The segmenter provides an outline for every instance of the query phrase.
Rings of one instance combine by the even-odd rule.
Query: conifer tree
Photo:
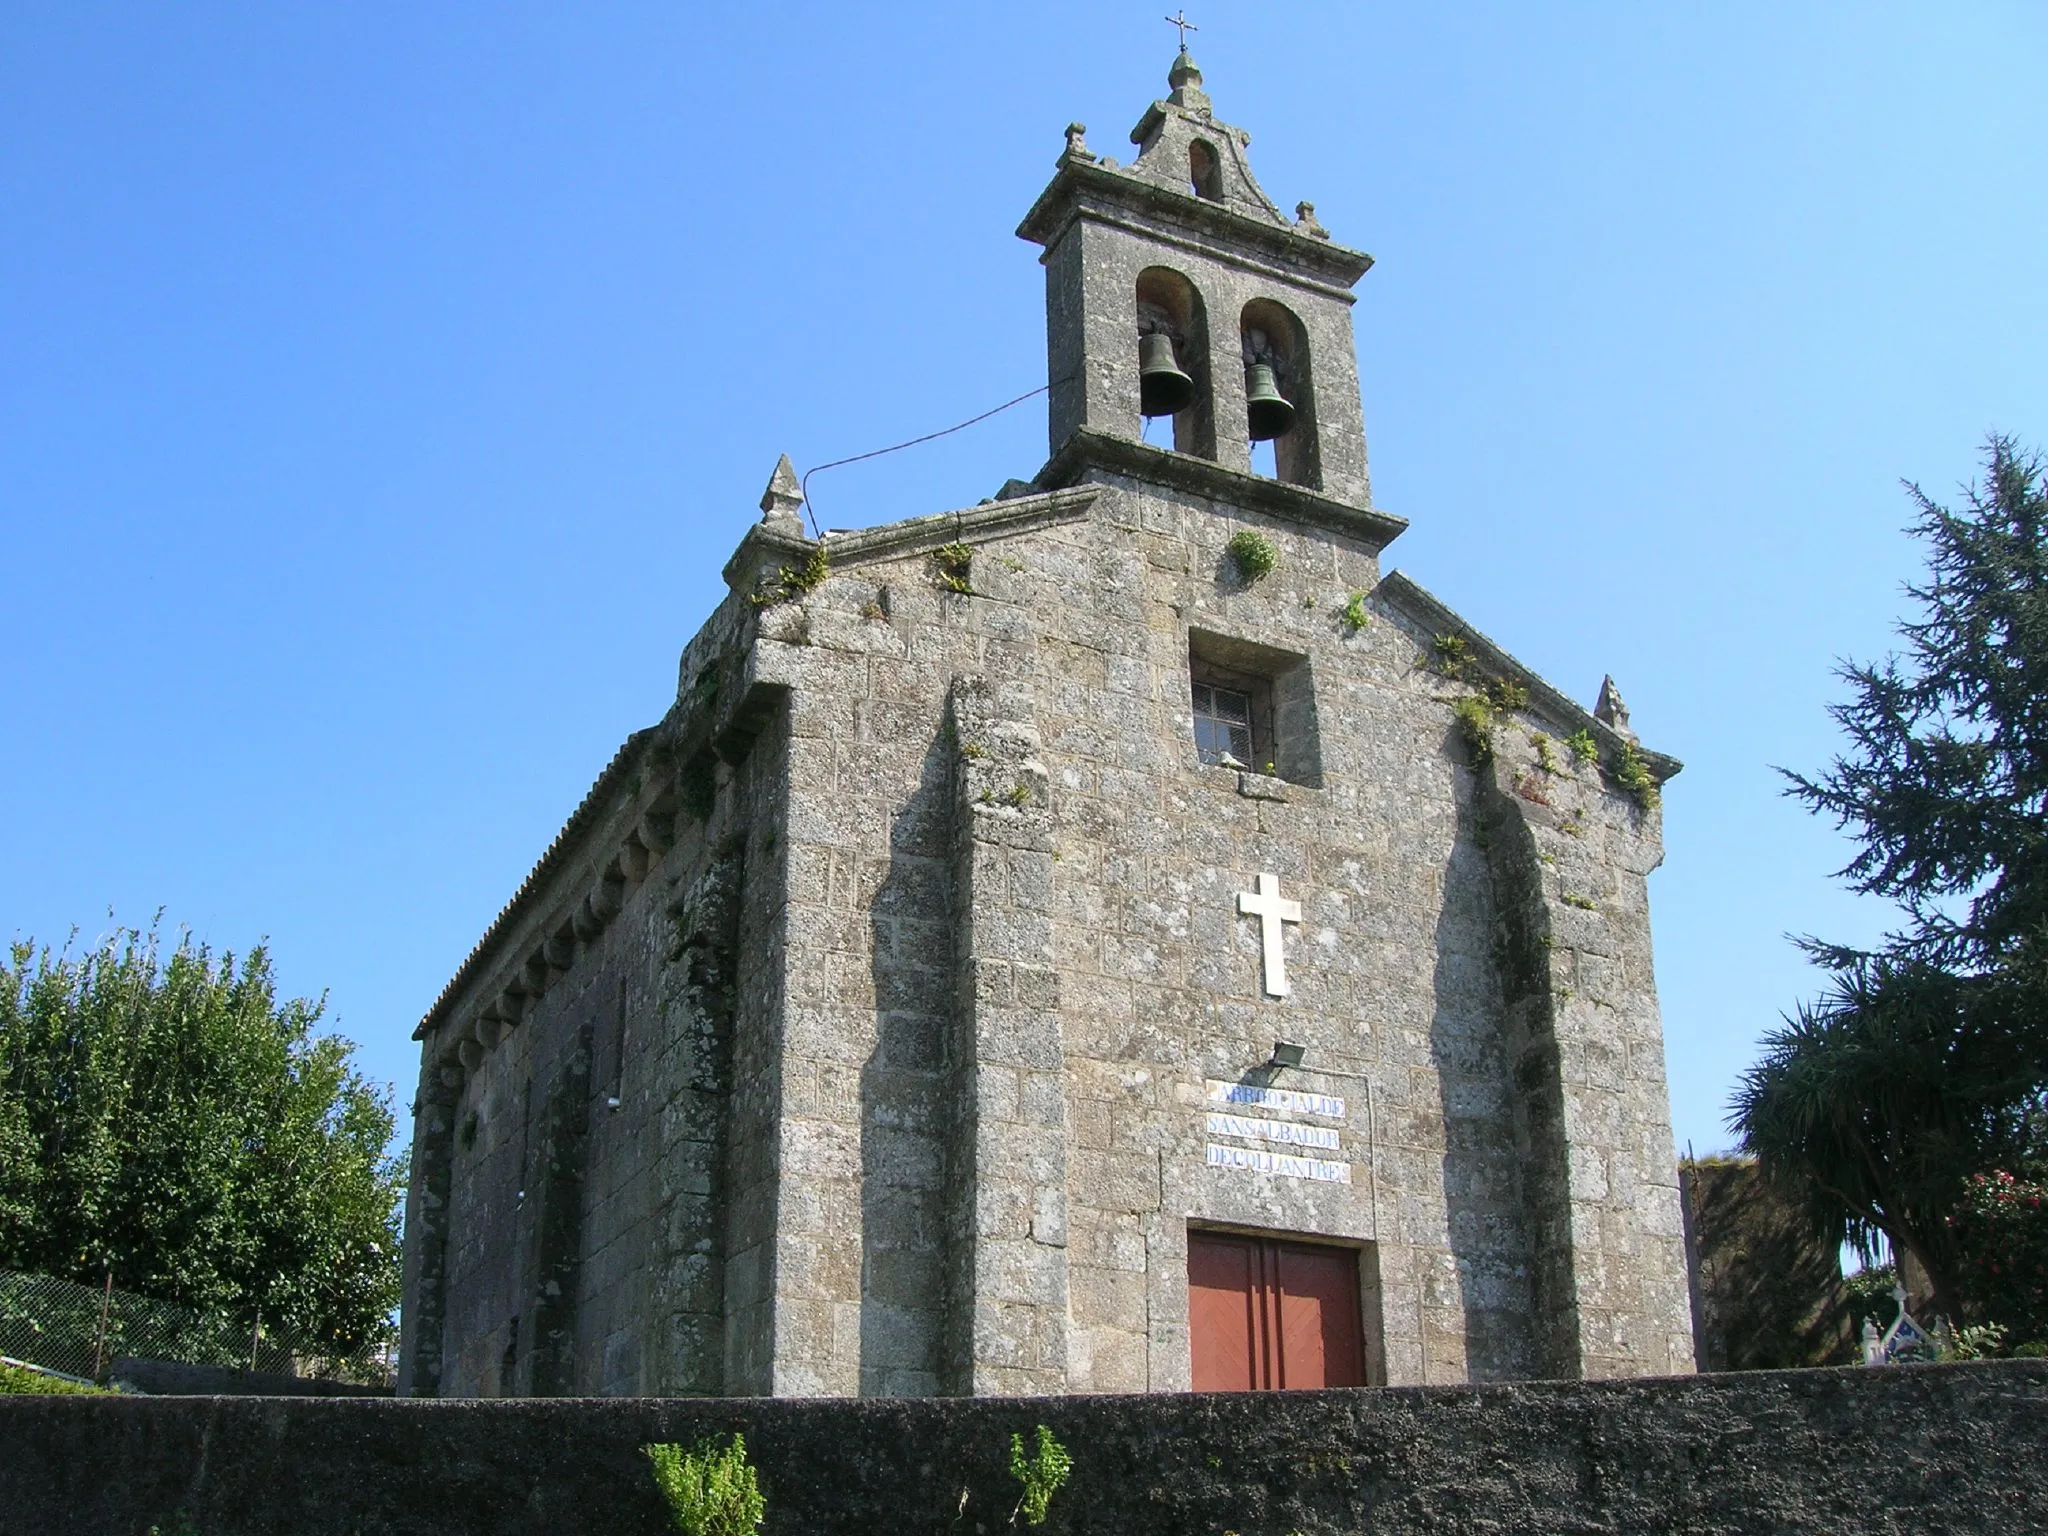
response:
[[[1937,1310],[1960,1319],[1968,1309],[1961,1279],[1971,1268],[1954,1218],[1971,1176],[2024,1164],[2039,1152],[2048,1075],[2048,492],[2041,458],[1994,436],[1982,478],[1953,511],[1908,486],[1920,514],[1913,531],[1927,545],[1929,579],[1906,590],[1918,613],[1899,626],[1905,653],[1840,671],[1852,694],[1830,710],[1851,747],[1817,778],[1788,772],[1789,792],[1854,835],[1860,850],[1840,874],[1856,891],[1897,901],[1908,921],[1874,952],[1808,938],[1803,947],[1835,972],[1827,993],[1766,1037],[1764,1054],[1739,1085],[1730,1119],[1770,1175],[1801,1190],[1819,1222],[1873,1250],[1879,1233],[1927,1269]]]

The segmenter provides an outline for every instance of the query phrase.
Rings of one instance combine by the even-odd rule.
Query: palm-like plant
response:
[[[1767,1176],[1801,1196],[1821,1230],[1854,1242],[1870,1257],[1880,1234],[1919,1262],[1929,1276],[1935,1310],[1960,1321],[1957,1244],[1948,1219],[1970,1174],[1987,1167],[2012,1165],[2026,1154],[2042,1069],[2036,1033],[2002,1016],[2016,999],[2013,990],[1911,961],[1867,958],[1838,972],[1828,993],[1765,1037],[1763,1057],[1746,1072],[1733,1099],[1730,1122]]]

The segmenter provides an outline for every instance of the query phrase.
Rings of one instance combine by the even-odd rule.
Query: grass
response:
[[[107,1395],[109,1390],[17,1366],[0,1364],[0,1395]]]

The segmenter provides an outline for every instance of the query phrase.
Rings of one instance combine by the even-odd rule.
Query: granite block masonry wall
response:
[[[1024,1390],[1179,1391],[1190,1383],[1186,1255],[1189,1229],[1261,1230],[1357,1248],[1372,1381],[1400,1384],[1683,1369],[1690,1354],[1642,877],[1657,858],[1656,829],[1590,767],[1545,778],[1573,825],[1540,825],[1504,767],[1475,772],[1451,713],[1467,685],[1429,665],[1435,633],[1360,536],[1251,512],[1189,490],[1106,475],[1087,486],[831,540],[832,571],[803,594],[753,610],[687,676],[679,709],[714,693],[715,795],[617,896],[608,926],[569,942],[545,909],[527,922],[544,977],[507,945],[521,1016],[471,1068],[422,1095],[416,1202],[452,1213],[421,1230],[417,1270],[449,1277],[408,1296],[408,1337],[423,1368],[445,1339],[439,1390],[913,1395]],[[574,1342],[532,1375],[542,1242],[532,1202],[551,1089],[591,1033],[581,1249],[538,1320]],[[1201,763],[1194,749],[1188,683],[1194,653],[1283,665],[1275,713],[1292,739],[1269,773]],[[1220,1090],[1274,1084],[1320,1095],[1330,1177],[1307,1179],[1215,1159],[1242,1138],[1210,1120]],[[1290,993],[1264,990],[1258,925],[1235,906],[1265,873],[1304,907],[1285,935]],[[630,797],[564,877],[571,895],[604,875],[607,851],[642,812]],[[1238,577],[1224,546],[1247,525],[1274,540],[1280,565],[1256,584]],[[1277,1038],[1307,1046],[1307,1064],[1278,1078],[1259,1068]],[[1510,721],[1518,742],[1568,728],[1531,707]],[[966,591],[950,585],[936,552],[968,548]]]
[[[1668,1147],[1641,881],[1656,840],[1594,770],[1571,782],[1601,834],[1572,840],[1575,877],[1612,895],[1618,937],[1567,951],[1590,979],[1607,958],[1624,967],[1586,998],[1575,1055],[1526,1084],[1507,993],[1515,972],[1501,904],[1521,900],[1484,829],[1488,791],[1452,725],[1458,685],[1428,666],[1433,636],[1382,596],[1369,545],[1144,484],[1103,479],[1082,515],[1035,500],[836,539],[832,576],[762,619],[794,701],[789,775],[790,988],[781,1207],[790,1265],[778,1284],[782,1358],[798,1391],[908,1392],[1037,1384],[974,1371],[1003,1307],[1017,1306],[1005,1370],[1030,1357],[1080,1390],[1181,1390],[1189,1384],[1185,1239],[1190,1226],[1280,1231],[1359,1247],[1375,1378],[1403,1382],[1674,1369],[1666,1300],[1684,1333],[1682,1256],[1635,1230],[1661,1221],[1658,1138]],[[1314,715],[1314,760],[1250,774],[1198,762],[1187,708],[1190,649],[1198,644],[1291,658],[1295,720]],[[1282,1083],[1338,1099],[1344,1182],[1311,1182],[1209,1162],[1215,1088],[1252,1081],[1276,1037],[1307,1044],[1309,1064]],[[1234,909],[1260,872],[1275,872],[1308,908],[1287,939],[1294,990],[1283,1000],[1262,991],[1258,928]],[[1628,1123],[1591,1098],[1532,1161],[1517,1106],[1560,1099],[1567,1069],[1597,1089],[1617,1052],[1629,1061]],[[1247,524],[1276,541],[1280,568],[1258,584],[1236,578],[1223,545]],[[984,1072],[983,1041],[1036,1050],[1041,1036],[1059,1082]],[[1019,838],[943,841],[951,786],[964,787],[974,822]],[[966,539],[967,592],[943,581],[934,551]],[[1023,1327],[1065,1297],[1063,1352]],[[1561,1255],[1563,1300],[1538,1310],[1542,1264]],[[1373,593],[1364,627],[1342,618],[1352,592]],[[1001,1231],[1016,1265],[980,1269]],[[1599,1311],[1602,1346],[1583,1346],[1581,1318]],[[992,719],[1015,761],[981,739]],[[984,933],[1019,952],[980,954]]]
[[[875,1531],[985,1536],[1009,1530],[1018,1490],[1005,1471],[1009,1436],[1045,1423],[1076,1457],[1071,1480],[1052,1500],[1045,1535],[1244,1536],[1655,1533],[1659,1536],[1858,1536],[2048,1529],[2048,1361],[1975,1364],[1453,1388],[1119,1398],[446,1402],[184,1398],[0,1398],[0,1536],[135,1536],[185,1520],[208,1536],[655,1536],[670,1529],[639,1446],[743,1431],[767,1499],[766,1536],[866,1536]]]
[[[1598,773],[1512,721],[1498,731],[1476,776],[1498,902],[1502,968],[1513,996],[1507,1013],[1518,1044],[1518,1143],[1528,1154],[1527,1198],[1535,1221],[1541,1359],[1553,1373],[1593,1376],[1683,1371],[1692,1360],[1690,1297],[1685,1283],[1684,1241],[1652,960],[1646,877],[1661,860],[1660,809],[1605,790]]]
[[[955,1205],[950,1231],[955,1248],[948,1319],[952,1346],[948,1387],[971,1395],[1063,1391],[1068,1385],[1069,1292],[1067,1263],[1068,1133],[1058,973],[1053,966],[1050,913],[1054,843],[1033,689],[999,689],[978,678],[957,678],[950,691],[949,714],[958,761],[955,806],[959,1008],[957,1098],[947,1185]]]
[[[778,986],[739,987],[739,971],[773,982],[783,873],[772,852],[748,858],[750,827],[780,823],[784,750],[774,687],[718,671],[733,660],[731,611],[716,615],[685,654],[683,695],[668,720],[630,740],[433,1014],[424,1030],[399,1388],[414,1395],[765,1391],[771,1388],[773,1262],[761,1260],[775,1223],[749,1196],[774,1183],[764,1145],[780,1102],[774,1063],[735,1045],[770,1037],[781,1010]]]

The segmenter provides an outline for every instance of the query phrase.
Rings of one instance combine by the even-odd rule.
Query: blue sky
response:
[[[164,913],[224,948],[267,936],[286,987],[330,996],[330,1020],[409,1098],[415,1021],[626,733],[656,719],[778,452],[805,467],[943,426],[1044,380],[1041,271],[1013,232],[1077,117],[1108,154],[1158,93],[1174,46],[1159,5],[899,6],[21,4],[0,15],[0,640],[9,664],[0,733],[0,932],[51,939]],[[1220,115],[1253,131],[1252,164],[1283,207],[1308,197],[1337,238],[1377,255],[1355,312],[1377,500],[1413,523],[1387,557],[1581,701],[1612,671],[1648,744],[1686,760],[1667,797],[1668,863],[1651,882],[1678,1141],[1720,1146],[1726,1094],[1762,1031],[1817,983],[1783,934],[1870,938],[1887,916],[1829,881],[1849,847],[1781,797],[1772,763],[1815,769],[1833,753],[1834,658],[1883,652],[1916,561],[1901,478],[1949,494],[1994,429],[2046,446],[2048,13],[2037,6],[1213,4],[1193,42]],[[971,503],[1044,458],[1038,402],[928,448],[820,477],[812,489],[827,526],[854,526]]]

